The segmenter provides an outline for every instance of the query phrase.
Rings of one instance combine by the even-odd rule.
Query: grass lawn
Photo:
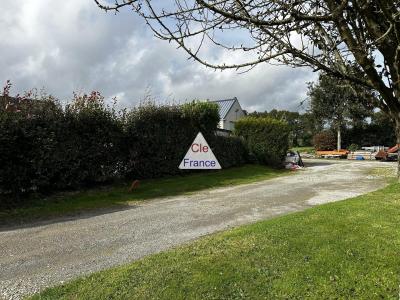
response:
[[[276,170],[265,166],[257,165],[246,165],[240,167],[211,172],[204,172],[183,176],[176,176],[172,177],[141,181],[139,188],[130,193],[128,191],[129,184],[120,184],[98,188],[90,190],[71,193],[60,194],[43,199],[34,199],[25,206],[21,208],[9,210],[0,210],[0,224],[17,223],[40,219],[46,219],[94,209],[127,205],[134,201],[140,201],[158,197],[178,195],[197,191],[209,188],[243,184],[268,179],[289,173],[285,170]]]
[[[303,153],[314,154],[315,152],[315,148],[311,146],[306,146],[308,147],[295,147],[291,148],[291,150],[301,152],[299,153]]]
[[[400,279],[400,185],[392,184],[382,190],[348,200],[319,206],[305,211],[265,221],[209,236],[187,245],[162,253],[150,256],[128,265],[100,272],[42,292],[32,299],[244,299],[398,299]]]

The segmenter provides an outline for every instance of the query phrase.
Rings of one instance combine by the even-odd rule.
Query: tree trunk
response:
[[[400,117],[395,119],[396,131],[396,140],[398,149],[397,150],[398,157],[397,158],[397,177],[399,184],[400,182]]]
[[[337,130],[337,150],[340,151],[341,149],[341,130],[340,125]]]

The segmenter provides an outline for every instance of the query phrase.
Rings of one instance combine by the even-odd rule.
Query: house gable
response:
[[[219,108],[219,113],[220,117],[219,128],[232,131],[234,129],[234,125],[236,121],[245,115],[245,113],[241,107],[239,102],[237,98],[235,96],[235,98],[223,100],[213,101],[214,103],[218,104]]]

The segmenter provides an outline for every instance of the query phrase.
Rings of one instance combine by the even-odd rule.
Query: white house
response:
[[[218,128],[231,131],[234,129],[235,123],[238,119],[242,118],[246,114],[244,110],[242,109],[238,100],[235,96],[234,98],[224,100],[210,101],[218,104],[219,108],[220,121],[218,127]]]

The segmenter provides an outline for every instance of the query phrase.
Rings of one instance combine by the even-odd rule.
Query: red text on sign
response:
[[[200,144],[195,143],[191,145],[191,150],[194,152],[208,152],[209,149],[208,146],[205,146],[201,144]]]

